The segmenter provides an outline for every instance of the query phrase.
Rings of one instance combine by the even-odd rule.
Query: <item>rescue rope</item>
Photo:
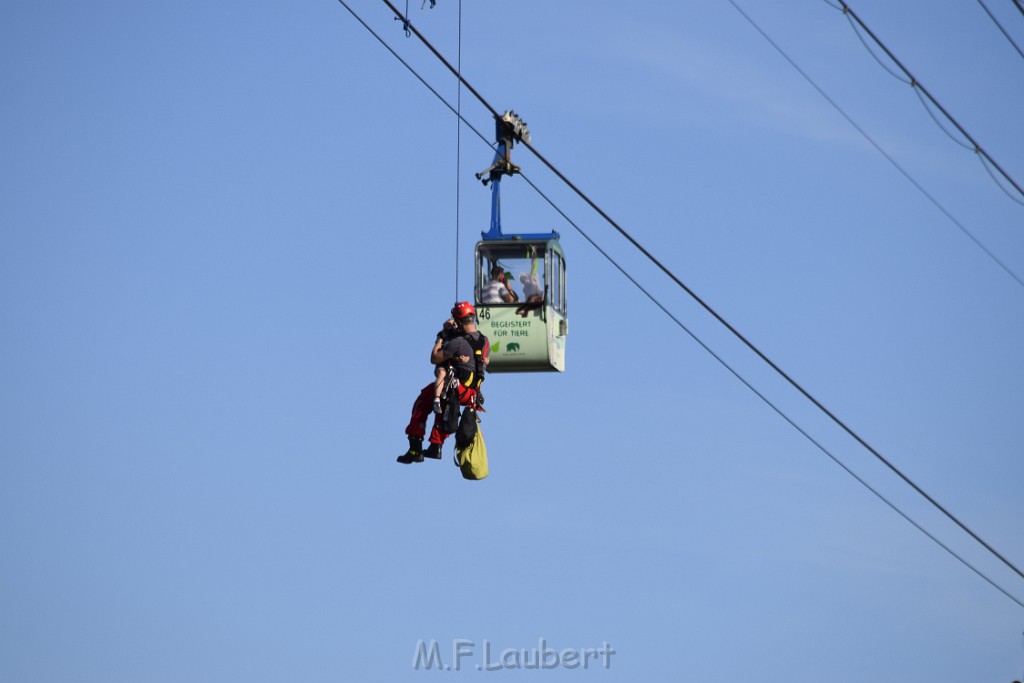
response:
[[[405,11],[405,15],[401,17],[395,17],[394,20],[398,20],[402,21],[403,28],[405,35],[407,38],[411,37],[412,33],[410,26],[409,13],[409,0],[406,0]]]
[[[459,302],[459,265],[460,243],[460,180],[461,172],[460,168],[461,154],[461,75],[461,43],[462,21],[462,1],[458,1],[457,58],[457,71],[456,75],[457,81],[456,126],[457,130],[456,141],[456,164],[455,193],[456,197],[455,226],[455,283],[454,302]]]

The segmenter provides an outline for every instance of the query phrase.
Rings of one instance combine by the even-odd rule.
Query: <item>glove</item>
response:
[[[436,398],[433,402],[432,409],[435,414],[439,415],[442,413],[441,402]]]

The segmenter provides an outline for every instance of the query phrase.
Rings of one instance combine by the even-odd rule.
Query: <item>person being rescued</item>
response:
[[[535,311],[542,307],[544,296],[543,291],[537,271],[538,269],[538,259],[535,246],[529,246],[529,254],[531,257],[531,269],[530,273],[520,273],[519,280],[523,284],[524,288],[525,305],[518,307],[515,312],[525,319],[531,311]]]
[[[442,445],[449,434],[441,430],[441,401],[455,402],[459,405],[477,407],[483,402],[479,390],[489,358],[489,340],[476,327],[476,309],[468,302],[459,302],[451,311],[452,316],[438,334],[431,352],[430,360],[435,366],[435,380],[423,388],[414,402],[409,423],[405,430],[409,443],[407,452],[397,457],[397,462],[404,464],[422,462],[424,458],[441,459]],[[434,413],[434,422],[430,433],[428,449],[423,449],[427,417]]]

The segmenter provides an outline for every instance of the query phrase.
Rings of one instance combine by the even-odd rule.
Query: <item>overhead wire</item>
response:
[[[1002,260],[956,217],[891,155],[830,96],[810,75],[795,62],[781,46],[768,35],[758,23],[733,0],[728,1],[773,48],[870,144],[934,206],[944,215],[970,240],[1001,269],[1024,289],[1024,279]],[[1018,201],[999,181],[994,171],[989,168],[985,157],[981,157],[983,166],[996,184],[1001,189],[1013,200]],[[930,109],[925,105],[928,112],[935,118]],[[897,78],[903,80],[898,74],[892,74]],[[879,61],[882,66],[888,70],[887,66]],[[873,50],[868,52],[874,56]],[[832,3],[826,0],[827,5]]]
[[[802,70],[767,35],[733,0],[728,1],[753,24],[757,29],[833,106],[927,198],[997,265],[1022,287],[1024,287],[1024,278],[1017,274],[931,195],[877,143],[859,126]],[[499,116],[498,112],[475,90],[434,46],[414,27],[408,27],[432,54],[457,76],[470,93],[495,117]],[[621,232],[621,228],[606,214],[598,207],[587,199],[583,193],[555,168],[528,143],[524,141],[524,145],[542,162],[608,222]],[[388,0],[382,0],[395,14],[400,14],[396,7]],[[986,155],[981,159],[988,159],[994,166],[994,161]],[[999,185],[1011,198],[1015,199],[1006,189]],[[634,246],[644,251],[634,241]],[[999,167],[995,165],[996,170],[1001,171]],[[824,0],[834,7],[829,0]]]
[[[642,285],[584,231],[536,185],[521,171],[520,176],[540,196],[596,250],[657,307],[705,351],[756,396],[814,446],[881,501],[950,555],[1014,603],[1024,608],[1023,602],[972,564],[929,531],[852,469],[801,426],[706,343]]]
[[[978,2],[992,21],[993,21],[1000,31],[1022,58],[1024,58],[1024,52],[1008,32],[997,18],[991,11],[985,3],[984,0],[978,0]]]
[[[909,81],[910,86],[921,93],[957,130],[962,136],[970,142],[972,150],[982,159],[988,162],[995,171],[1008,183],[1014,188],[1019,196],[1018,203],[1024,203],[1024,190],[992,157],[903,64],[893,53],[875,34],[844,0],[837,0],[843,13],[848,19],[857,34],[861,29],[877,45]],[[830,0],[825,1],[829,6],[836,7]],[[903,82],[908,82],[900,77]]]
[[[1020,577],[1024,579],[1024,573],[988,543],[950,512],[862,438],[784,371],[659,261],[525,140],[524,145],[550,170],[668,277],[781,377],[859,444],[946,517]],[[526,181],[536,191],[607,259],[692,338],[783,418],[859,482],[946,551],[1018,605],[1024,608],[1024,604],[922,527],[844,464],[777,407],[684,325],[588,236],[531,181]],[[369,32],[468,127],[490,147],[495,147],[432,87],[403,59],[343,0],[338,0]],[[411,23],[409,28],[460,80],[465,86],[492,115],[497,116],[497,112],[450,64]],[[389,0],[383,0],[393,11],[398,12]]]
[[[1024,572],[1004,556],[905,474],[787,373],[656,258],[528,142],[522,144],[534,154],[536,158],[628,241],[651,262],[773,370],[839,427],[933,506],[1020,577],[1024,580]],[[411,26],[413,33],[452,73],[456,72],[451,65],[415,27]],[[457,74],[466,87],[493,116],[498,117],[497,111],[461,75]],[[382,0],[392,11],[398,12],[390,0]]]

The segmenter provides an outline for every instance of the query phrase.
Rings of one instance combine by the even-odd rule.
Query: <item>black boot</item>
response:
[[[406,453],[397,457],[396,461],[403,464],[407,464],[423,462],[422,443],[422,438],[409,436],[409,448]]]
[[[430,443],[427,449],[422,452],[422,457],[434,459],[442,459],[442,445],[440,444]]]

